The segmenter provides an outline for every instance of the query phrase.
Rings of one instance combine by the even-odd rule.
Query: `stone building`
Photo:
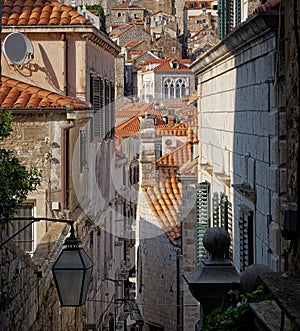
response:
[[[110,30],[111,30],[120,25],[122,25],[131,22],[144,22],[145,17],[147,13],[146,9],[134,3],[128,2],[123,2],[111,8],[110,26]]]
[[[141,24],[123,25],[118,28],[114,29],[109,35],[112,40],[118,45],[121,46],[137,40],[142,40],[150,45],[151,41],[151,37],[149,33],[144,30],[144,25],[143,23]]]
[[[268,265],[275,271],[283,270],[282,256],[284,241],[280,236],[281,218],[280,208],[286,191],[284,158],[285,144],[283,137],[284,127],[283,122],[275,120],[282,115],[282,105],[280,101],[283,90],[282,82],[278,78],[282,71],[282,66],[275,60],[282,50],[276,43],[278,39],[276,21],[279,17],[275,11],[270,22],[267,18],[273,13],[254,15],[220,43],[208,52],[206,56],[194,62],[193,69],[197,76],[199,97],[198,108],[200,118],[199,137],[201,142],[199,183],[203,183],[201,190],[209,192],[202,203],[207,210],[206,220],[212,225],[224,226],[234,233],[233,260],[240,272],[253,263],[262,263]],[[232,217],[224,217],[219,206],[226,200],[227,210],[232,204]],[[253,26],[259,27],[261,39],[256,32],[250,32]],[[221,65],[218,61],[222,57]]]
[[[178,26],[176,21],[176,17],[173,15],[168,15],[168,14],[161,11],[160,11],[150,15],[148,15],[145,20],[145,27],[146,31],[150,33],[152,36],[153,40],[157,39],[163,35],[168,35],[174,39],[178,39]]]
[[[194,76],[189,67],[190,61],[188,60],[169,58],[171,59],[154,60],[150,60],[144,63],[143,67],[138,72],[138,97],[144,99],[150,99],[163,98],[167,99],[172,98],[176,99],[193,93],[195,90]]]
[[[168,35],[162,35],[162,36],[153,42],[151,48],[152,52],[160,58],[164,59],[171,58],[181,59],[182,57],[182,44],[177,41],[176,39],[172,38]]]
[[[22,209],[32,216],[58,219],[71,217],[75,219],[77,234],[94,263],[93,275],[86,304],[79,308],[60,308],[50,271],[51,265],[60,251],[66,232],[60,224],[42,223],[34,227],[26,240],[32,241],[31,257],[11,242],[1,250],[1,273],[3,277],[1,291],[9,296],[1,298],[1,325],[3,330],[44,328],[48,330],[75,329],[79,330],[103,328],[118,324],[123,305],[116,310],[114,300],[123,296],[122,280],[128,267],[124,255],[126,243],[113,236],[117,233],[115,204],[116,194],[112,181],[115,167],[110,166],[115,151],[113,134],[114,118],[114,59],[121,49],[74,9],[55,1],[50,2],[13,3],[4,0],[2,19],[2,41],[5,51],[1,58],[2,66],[1,110],[12,109],[15,115],[12,137],[5,142],[6,146],[16,151],[17,156],[28,166],[33,165],[43,170],[43,181],[37,192],[30,194]],[[17,62],[7,37],[15,34],[30,47],[26,57]],[[22,14],[15,15],[16,10]],[[108,279],[121,280],[115,282]]]

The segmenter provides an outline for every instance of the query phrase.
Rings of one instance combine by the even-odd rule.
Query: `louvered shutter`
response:
[[[198,266],[203,259],[207,258],[207,253],[203,245],[203,237],[205,232],[210,225],[210,185],[208,182],[204,182],[197,185],[196,208],[196,265]]]
[[[105,81],[105,98],[104,117],[104,136],[107,137],[109,136],[110,128],[110,85],[108,81],[106,79]]]
[[[254,260],[254,244],[253,239],[254,241],[253,232],[253,211],[246,206],[242,205],[240,207],[239,223],[240,245],[240,271],[243,271],[247,267],[253,264]]]
[[[111,102],[110,100],[111,110],[110,109],[111,114],[110,118],[111,120],[110,125],[110,129],[111,137],[115,136],[114,135],[115,129],[115,88],[114,83],[111,83]]]
[[[101,128],[100,109],[101,97],[100,93],[101,89],[101,81],[99,77],[94,77],[93,80],[93,101],[92,99],[94,111],[93,122],[93,130],[94,138],[98,141],[101,137]]]
[[[219,194],[216,192],[214,192],[213,195],[213,226],[216,227],[220,226],[219,221]]]
[[[220,203],[220,214],[221,224],[220,222],[221,227],[224,227],[227,231],[228,229],[228,198],[225,194],[221,194]]]

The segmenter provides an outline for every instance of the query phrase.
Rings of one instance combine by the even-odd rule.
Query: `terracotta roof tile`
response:
[[[174,166],[179,167],[183,165],[187,162],[191,161],[192,157],[192,144],[189,142],[187,142],[182,145],[178,147],[171,152],[167,154],[164,155],[157,160],[157,164],[161,166]]]
[[[54,0],[20,0],[14,1],[8,0],[3,0],[3,8],[2,25],[7,26],[20,25],[18,26],[29,25],[60,25],[67,24],[76,25],[91,24],[86,18],[70,7]]]
[[[25,109],[46,107],[51,108],[64,108],[68,105],[72,106],[74,110],[84,110],[88,109],[88,105],[85,103],[77,100],[62,96],[56,93],[49,91],[3,76],[2,77],[2,83],[0,87],[0,108],[5,108],[16,109],[20,108]]]
[[[199,157],[197,156],[193,161],[185,165],[180,168],[180,174],[189,175],[197,175],[198,173],[198,163]]]
[[[122,3],[111,8],[111,9],[115,10],[113,9],[145,9],[137,4],[133,3],[129,4],[128,2],[123,2],[125,3]]]
[[[142,190],[146,198],[148,204],[153,214],[156,218],[161,227],[164,231],[172,243],[176,245],[176,239],[181,238],[181,224],[178,215],[179,207],[182,203],[182,186],[174,173],[169,176],[169,177],[158,179],[158,181],[153,185],[146,184],[142,185]]]

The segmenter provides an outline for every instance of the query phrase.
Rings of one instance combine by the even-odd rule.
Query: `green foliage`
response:
[[[1,186],[0,195],[0,217],[8,217],[14,215],[18,207],[27,197],[28,193],[34,191],[40,183],[41,177],[41,172],[35,168],[26,169],[26,167],[20,163],[19,159],[15,156],[13,151],[4,148],[0,148],[0,188]],[[11,125],[13,118],[12,112],[7,112],[0,115],[0,140],[7,138],[12,130]]]
[[[11,131],[12,131],[11,125],[12,119],[13,121],[13,116],[11,112],[0,113],[0,140],[2,140],[8,137],[9,136]]]
[[[266,294],[262,286],[259,286],[256,290],[250,293],[243,295],[236,291],[231,293],[231,296],[229,300],[230,305],[226,308],[218,308],[212,311],[212,313],[207,316],[205,320],[205,325],[202,331],[252,331],[251,314],[249,306],[249,303],[254,302],[259,302],[265,300],[271,300],[270,296]]]

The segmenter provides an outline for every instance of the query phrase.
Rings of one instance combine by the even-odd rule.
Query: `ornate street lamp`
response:
[[[93,263],[82,247],[79,247],[80,241],[79,239],[75,237],[73,224],[71,224],[71,234],[65,241],[66,248],[62,251],[52,267],[52,271],[62,307],[63,306],[80,306],[85,303],[89,284],[93,267]]]
[[[83,248],[79,246],[81,242],[79,238],[75,237],[74,224],[74,220],[67,220],[47,218],[21,217],[13,217],[11,218],[0,218],[0,222],[17,221],[22,221],[26,220],[31,221],[10,237],[0,243],[0,248],[35,222],[38,222],[42,220],[69,224],[71,228],[69,237],[65,241],[64,245],[67,246],[62,251],[54,263],[52,269],[53,274],[61,305],[64,306],[80,306],[85,303],[93,267],[93,263]]]

